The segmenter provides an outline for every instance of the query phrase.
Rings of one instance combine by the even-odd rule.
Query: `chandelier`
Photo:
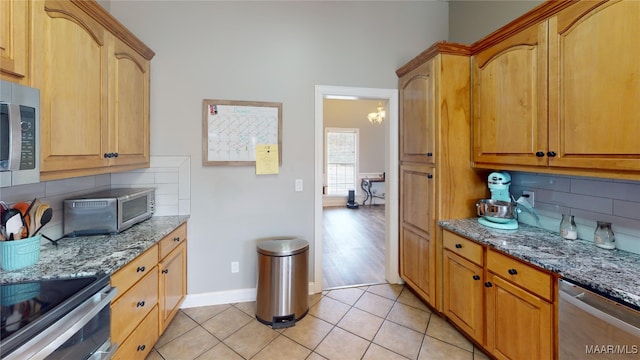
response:
[[[384,108],[381,103],[380,101],[377,108],[377,112],[373,112],[368,114],[367,117],[370,123],[375,124],[380,124],[384,121],[386,114]]]

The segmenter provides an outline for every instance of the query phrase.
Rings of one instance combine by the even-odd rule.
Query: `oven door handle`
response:
[[[117,288],[112,288],[107,286],[99,292],[95,294],[70,312],[61,319],[34,337],[23,346],[24,351],[15,351],[7,356],[5,360],[31,358],[41,359],[45,358],[57,349],[88,323],[104,308],[110,306],[111,300],[117,295]]]

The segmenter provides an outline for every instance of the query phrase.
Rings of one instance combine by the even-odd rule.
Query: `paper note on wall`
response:
[[[256,175],[275,174],[279,174],[279,165],[278,144],[256,144]]]

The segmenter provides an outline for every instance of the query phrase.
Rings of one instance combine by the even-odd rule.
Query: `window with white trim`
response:
[[[333,196],[347,196],[349,190],[356,190],[356,183],[358,171],[358,151],[359,129],[355,128],[325,128],[325,157],[326,195]]]

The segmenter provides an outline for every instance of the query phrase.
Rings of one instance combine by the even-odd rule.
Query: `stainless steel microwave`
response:
[[[5,81],[0,80],[0,187],[36,183],[40,181],[39,156],[39,101],[40,95],[39,90]]]
[[[64,200],[63,227],[64,235],[71,237],[88,235],[115,234],[151,217],[155,211],[155,188],[117,188],[89,194],[76,198]]]

